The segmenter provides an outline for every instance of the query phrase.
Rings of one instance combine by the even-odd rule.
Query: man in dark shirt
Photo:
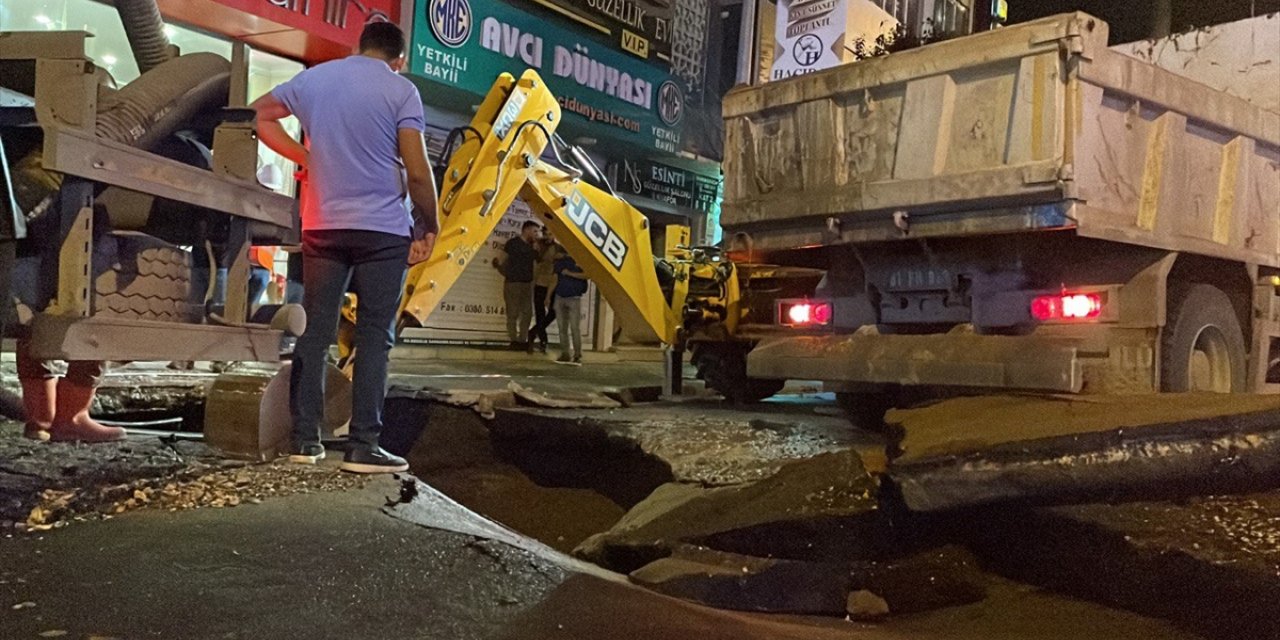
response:
[[[580,325],[581,317],[581,301],[588,288],[588,282],[585,275],[573,259],[565,255],[556,260],[554,268],[557,280],[553,293],[548,293],[548,300],[554,296],[555,310],[560,337],[561,355],[557,362],[569,364],[580,365],[582,360],[582,349]],[[572,342],[572,353],[569,351]]]
[[[530,219],[522,225],[521,234],[509,240],[504,246],[502,253],[492,262],[504,276],[504,298],[508,332],[511,348],[529,350],[532,344],[528,341],[533,312],[533,286],[535,266],[537,255],[534,245],[540,226]]]

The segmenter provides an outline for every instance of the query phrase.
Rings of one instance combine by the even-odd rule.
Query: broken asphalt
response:
[[[627,583],[624,578],[564,556],[467,511],[423,484],[406,491],[391,479],[380,479],[361,489],[270,499],[262,504],[233,509],[138,513],[106,521],[86,523],[38,536],[18,535],[0,541],[0,636],[100,638],[420,638],[434,640],[688,640],[834,640],[908,638],[1018,638],[1079,639],[1102,637],[1190,638],[1161,623],[1005,583],[983,604],[906,617],[885,625],[864,625],[841,620],[753,615],[719,611],[648,592]]]

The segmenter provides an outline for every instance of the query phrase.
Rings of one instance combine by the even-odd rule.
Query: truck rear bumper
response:
[[[1026,390],[1079,393],[1083,385],[1082,369],[1075,340],[1037,336],[986,336],[967,334],[914,335],[885,335],[859,333],[850,335],[781,337],[763,340],[748,356],[748,375],[754,378],[818,380],[829,383],[892,384]]]

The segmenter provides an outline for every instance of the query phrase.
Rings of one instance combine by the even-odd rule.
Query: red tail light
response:
[[[779,302],[779,323],[786,325],[800,326],[809,325],[828,325],[832,319],[832,305],[827,302],[805,301],[796,302]]]
[[[1030,312],[1033,318],[1041,322],[1055,320],[1076,320],[1096,318],[1101,314],[1103,305],[1103,297],[1097,294],[1069,293],[1064,293],[1060,295],[1039,296],[1033,299],[1030,306]]]

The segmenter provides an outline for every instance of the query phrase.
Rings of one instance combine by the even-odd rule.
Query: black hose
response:
[[[148,149],[161,139],[170,135],[197,110],[218,106],[210,101],[217,99],[218,103],[225,106],[229,84],[230,63],[224,58],[213,53],[192,53],[162,64],[114,93],[109,100],[99,106],[95,132],[100,137],[144,149]]]
[[[170,44],[164,32],[164,23],[156,0],[115,0],[115,5],[140,72],[144,74],[172,58]]]
[[[465,134],[470,133],[474,135],[478,141],[483,142],[484,138],[480,134],[478,130],[470,126],[463,126],[451,130],[447,136],[437,161],[437,165],[442,166],[447,166],[450,161],[453,151],[454,142],[460,139],[459,146],[465,143]]]
[[[179,57],[165,63],[140,77],[100,102],[95,131],[96,136],[150,151],[161,141],[171,135],[197,113],[210,110],[226,104],[231,64],[223,57],[210,53],[196,53]],[[16,164],[13,178],[15,196],[29,223],[41,218],[51,210],[64,175],[42,169],[42,150],[38,147]]]

